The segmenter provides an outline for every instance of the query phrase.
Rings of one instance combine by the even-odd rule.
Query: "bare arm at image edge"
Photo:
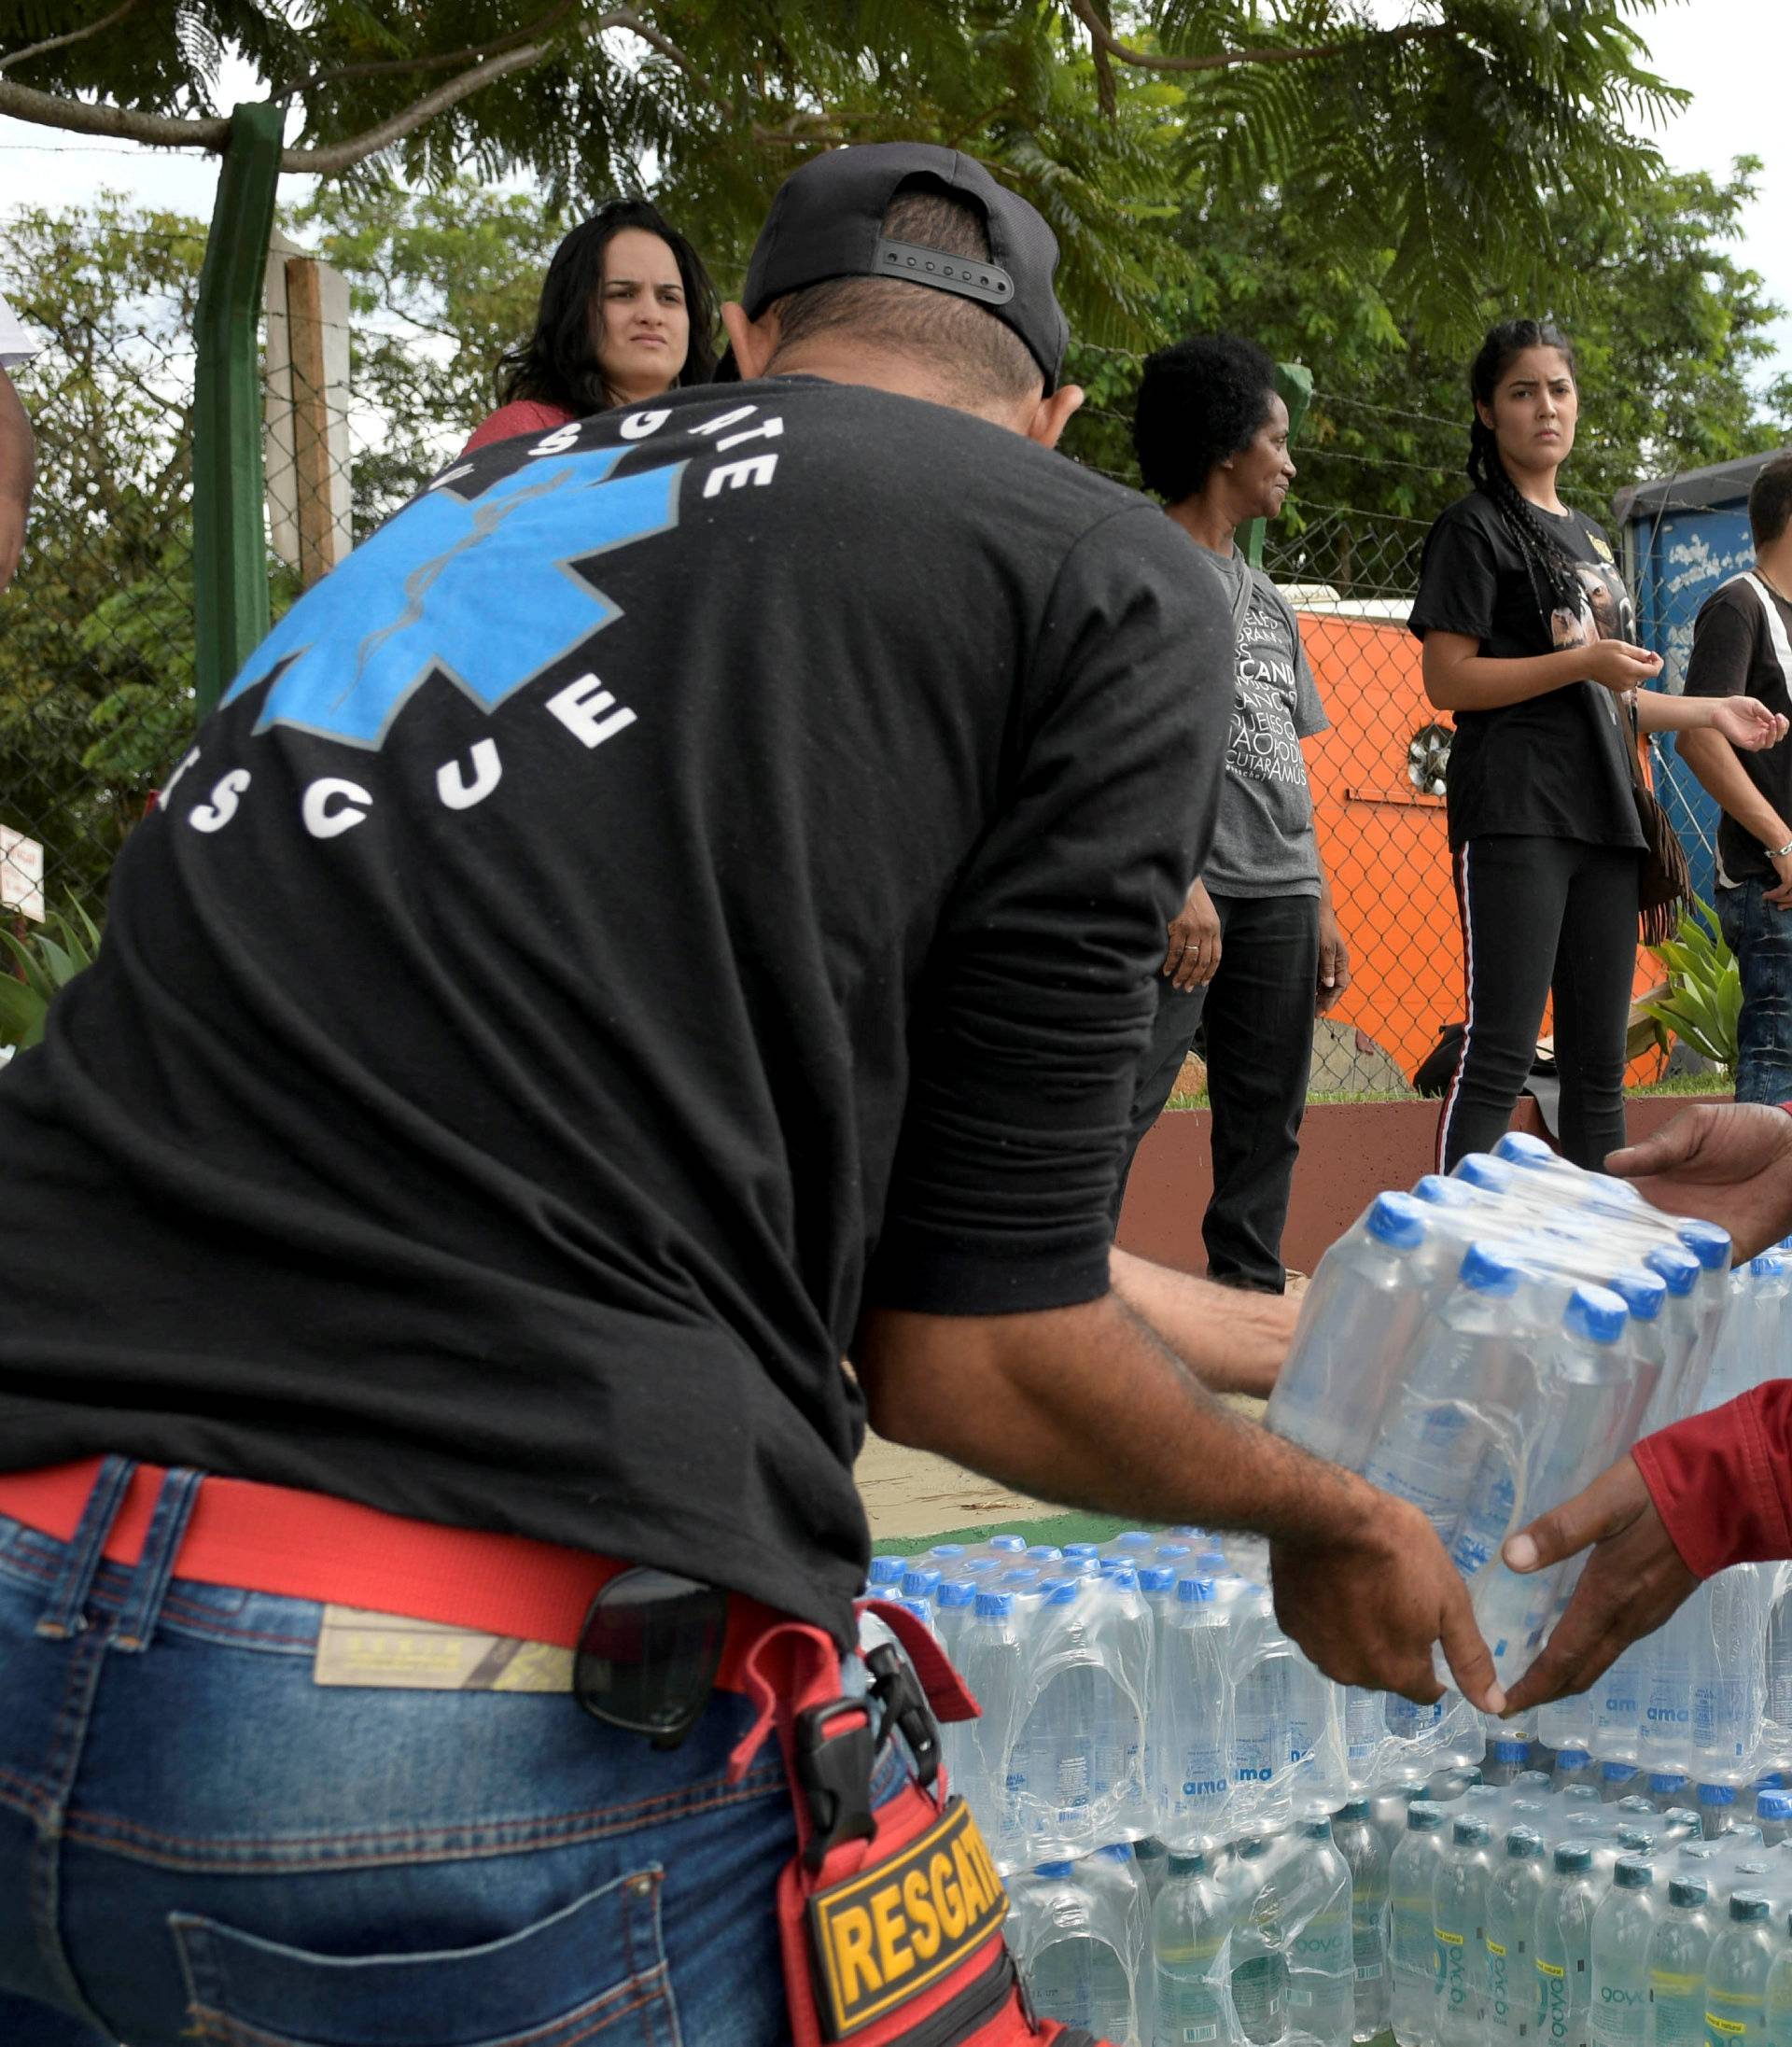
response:
[[[21,550],[35,469],[35,443],[29,421],[16,389],[4,370],[0,370],[0,591],[4,591],[15,573]]]

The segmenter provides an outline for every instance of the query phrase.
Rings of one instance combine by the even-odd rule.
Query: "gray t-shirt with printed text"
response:
[[[1328,720],[1303,650],[1295,611],[1261,570],[1253,570],[1239,551],[1225,556],[1202,549],[1222,575],[1234,605],[1243,577],[1252,579],[1252,597],[1237,639],[1236,692],[1228,733],[1227,756],[1211,854],[1200,876],[1211,894],[1243,897],[1320,894],[1320,876],[1311,797],[1299,741],[1328,728]]]

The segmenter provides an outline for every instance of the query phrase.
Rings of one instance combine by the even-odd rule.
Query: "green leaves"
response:
[[[93,960],[100,944],[100,932],[78,901],[71,900],[66,910],[52,915],[44,927],[24,943],[0,924],[0,1047],[25,1049],[41,1039],[46,1013],[55,994]]]
[[[1676,1034],[1702,1057],[1733,1073],[1737,1061],[1737,1026],[1742,999],[1739,970],[1711,906],[1696,899],[1694,909],[1682,913],[1675,939],[1652,948],[1669,971],[1671,993],[1666,1001],[1641,1005],[1659,1025]]]

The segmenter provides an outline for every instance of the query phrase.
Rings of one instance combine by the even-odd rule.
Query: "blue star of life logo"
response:
[[[494,709],[622,613],[572,563],[676,527],[683,461],[617,479],[611,476],[625,446],[535,462],[469,500],[438,487],[407,506],[294,606],[251,657],[222,698],[226,705],[273,677],[254,731],[282,724],[371,751],[382,747],[396,717],[422,683],[438,672],[486,710]]]

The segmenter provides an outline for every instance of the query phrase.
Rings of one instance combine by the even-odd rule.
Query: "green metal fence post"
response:
[[[1310,403],[1313,388],[1311,372],[1300,365],[1278,364],[1276,374],[1276,386],[1287,408],[1291,442],[1297,434]],[[1247,558],[1253,568],[1261,568],[1267,522],[1260,519],[1250,522],[1241,533]]]
[[[286,106],[255,102],[233,109],[206,246],[196,316],[197,352],[193,451],[193,508],[197,708],[202,718],[213,708],[243,662],[270,628],[270,609],[264,531],[261,392],[257,352],[257,321],[273,217]]]

